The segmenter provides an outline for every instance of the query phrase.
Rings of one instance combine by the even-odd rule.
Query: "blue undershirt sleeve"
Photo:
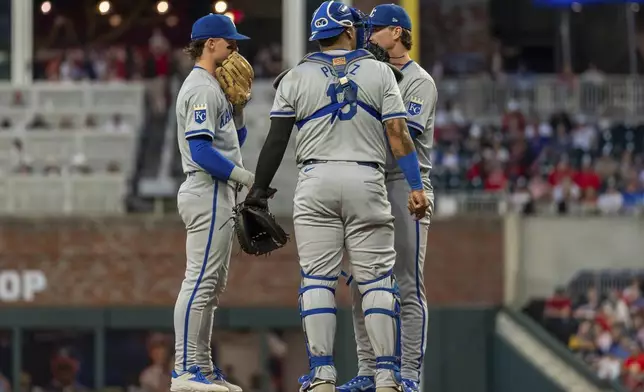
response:
[[[212,146],[212,140],[209,136],[203,135],[199,135],[188,139],[189,146],[192,160],[196,163],[211,175],[221,181],[228,181],[232,171],[235,166],[232,161],[225,157]]]

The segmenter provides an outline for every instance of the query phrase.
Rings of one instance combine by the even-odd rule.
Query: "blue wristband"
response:
[[[247,130],[246,126],[243,126],[243,127],[237,130],[238,140],[241,148],[243,145],[247,137]]]
[[[406,178],[412,190],[422,190],[423,188],[419,164],[417,154],[415,150],[407,155],[402,157],[397,160],[397,162]]]

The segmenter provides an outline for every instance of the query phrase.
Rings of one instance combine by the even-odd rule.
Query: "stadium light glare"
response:
[[[159,14],[165,14],[169,9],[169,3],[166,1],[159,1],[156,6],[156,9]]]
[[[105,0],[102,0],[98,5],[98,10],[101,14],[105,15],[106,14],[110,11],[111,7],[111,3],[109,1]]]
[[[44,14],[48,14],[51,10],[52,9],[52,5],[50,1],[46,1],[42,3],[40,8],[42,13]]]
[[[631,3],[631,7],[630,7],[632,12],[636,13],[640,11],[640,5],[637,3]]]
[[[233,21],[234,24],[235,22],[235,17],[234,13],[230,12],[228,12],[224,13],[225,16],[229,18]]]
[[[219,13],[223,13],[228,9],[228,5],[226,1],[220,0],[215,3],[214,8],[215,12]]]
[[[571,7],[573,12],[581,12],[582,8],[582,5],[580,3],[574,2],[576,3],[572,3]]]
[[[109,18],[109,22],[110,26],[115,27],[119,26],[120,25],[122,21],[122,17],[116,13]]]

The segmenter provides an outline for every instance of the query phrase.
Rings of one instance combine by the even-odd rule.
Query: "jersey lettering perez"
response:
[[[387,65],[370,58],[364,58],[348,65],[346,75],[353,87],[357,89],[357,102],[335,110],[344,100],[344,92],[332,67],[309,61],[301,63],[286,74],[279,84],[270,117],[295,117],[297,130],[296,141],[296,162],[303,162],[310,159],[325,160],[368,161],[384,165],[386,161],[386,137],[381,123],[389,119],[407,116],[393,72]],[[349,52],[341,50],[333,50],[324,53],[334,56],[338,56]]]

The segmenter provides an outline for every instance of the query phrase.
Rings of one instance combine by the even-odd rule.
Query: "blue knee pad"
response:
[[[401,301],[399,288],[392,270],[384,275],[369,281],[356,281],[363,298],[368,294],[379,291],[388,293],[392,295],[394,300],[393,309],[378,307],[364,309],[364,315],[365,317],[371,314],[381,314],[389,316],[394,320],[396,335],[394,341],[394,356],[384,356],[376,357],[376,369],[387,369],[393,371],[397,380],[401,380],[400,372],[402,351],[401,348]]]
[[[306,274],[301,270],[302,281],[299,291],[299,297],[298,304],[304,332],[307,353],[309,361],[309,367],[311,371],[310,375],[312,378],[316,367],[327,366],[334,366],[333,355],[319,356],[314,356],[311,352],[309,345],[309,341],[304,320],[307,316],[322,314],[337,314],[337,309],[335,306],[335,301],[333,301],[332,306],[311,308],[305,310],[303,301],[304,293],[309,291],[320,290],[330,291],[333,296],[335,296],[335,290],[338,281],[338,277],[317,276]]]

